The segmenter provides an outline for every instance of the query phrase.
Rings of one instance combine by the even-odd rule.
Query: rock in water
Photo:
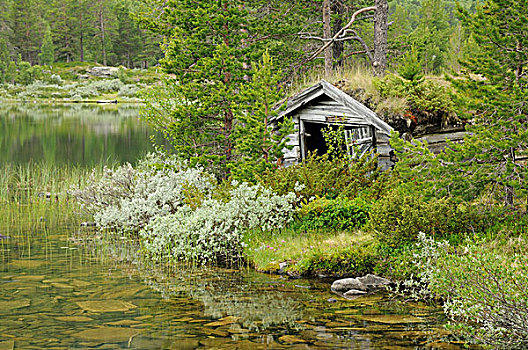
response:
[[[357,278],[358,280],[366,286],[366,290],[369,291],[377,290],[384,287],[385,286],[389,285],[391,282],[387,279],[371,274],[367,274],[366,276]]]
[[[370,292],[378,290],[391,283],[388,279],[369,274],[363,277],[342,279],[334,281],[331,287],[331,290],[338,293],[345,293],[349,291],[354,290],[362,292]]]
[[[345,298],[346,297],[357,296],[367,294],[367,292],[359,290],[353,289],[350,290],[344,293]]]
[[[362,283],[356,278],[344,278],[346,279],[342,279],[334,281],[331,287],[331,290],[335,292],[344,293],[348,291],[353,289],[363,291],[367,290],[366,289],[363,283]]]

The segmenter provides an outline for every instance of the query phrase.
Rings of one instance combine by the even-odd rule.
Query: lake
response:
[[[0,108],[0,164],[24,164],[30,162],[43,162],[50,165],[56,165],[73,164],[91,166],[103,162],[134,162],[140,157],[153,149],[150,139],[151,134],[159,139],[159,135],[149,130],[148,126],[138,120],[139,105],[99,105],[95,104],[89,105],[77,104],[65,105],[15,104],[2,104]]]
[[[0,234],[11,238],[0,239],[0,349],[313,349],[414,349],[418,348],[463,349],[463,344],[450,341],[449,334],[442,328],[446,321],[440,308],[422,303],[406,302],[383,293],[364,296],[354,300],[347,300],[331,293],[329,283],[318,280],[292,279],[282,276],[257,273],[247,267],[238,270],[185,266],[164,267],[148,265],[135,258],[138,249],[123,236],[102,244],[98,233],[89,227],[81,227],[82,217],[72,219],[61,216],[60,205],[69,206],[65,193],[50,197],[31,195],[29,200],[4,203],[0,220]],[[2,123],[1,164],[25,164],[29,162],[42,162],[59,166],[66,164],[92,165],[107,159],[117,162],[133,161],[151,149],[149,138],[153,133],[138,120],[138,108],[134,106],[13,106],[2,106],[0,117]]]

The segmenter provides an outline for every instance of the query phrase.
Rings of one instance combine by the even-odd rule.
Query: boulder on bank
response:
[[[96,77],[105,78],[107,78],[117,76],[119,68],[115,67],[99,66],[95,66],[87,70],[87,73]]]
[[[383,288],[391,283],[389,280],[372,274],[369,274],[363,277],[353,278],[347,278],[334,281],[331,287],[331,290],[338,293],[346,293],[352,290],[364,292],[372,292]]]

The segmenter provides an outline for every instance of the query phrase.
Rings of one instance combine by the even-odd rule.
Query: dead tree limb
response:
[[[370,7],[363,8],[354,12],[349,22],[330,39],[332,40],[327,41],[324,45],[317,50],[307,59],[306,59],[304,63],[305,63],[309,62],[318,57],[319,54],[324,51],[336,40],[353,24],[359,14],[369,11],[375,11],[377,7],[374,6]]]

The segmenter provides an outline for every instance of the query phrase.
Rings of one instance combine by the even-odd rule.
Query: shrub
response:
[[[370,217],[367,228],[378,238],[380,242],[392,248],[399,248],[407,245],[415,240],[418,232],[424,232],[428,235],[437,238],[449,239],[453,242],[461,239],[466,232],[482,232],[492,225],[498,216],[497,212],[487,211],[482,208],[468,204],[459,204],[450,198],[433,198],[427,201],[421,196],[409,193],[401,189],[397,189],[388,193],[385,197],[373,204],[370,213]]]
[[[472,244],[461,250],[456,250],[447,243],[438,243],[421,233],[418,247],[420,253],[416,255],[416,267],[423,286],[428,292],[440,296],[445,300],[444,310],[448,317],[460,323],[454,328],[467,336],[470,341],[477,341],[494,348],[520,349],[528,347],[528,293],[526,289],[528,282],[528,258],[527,254],[503,254],[480,244]],[[526,243],[521,241],[518,248],[523,252]]]
[[[210,198],[204,201],[202,205],[193,210],[190,206],[182,206],[173,214],[165,216],[158,216],[140,232],[144,240],[144,246],[149,255],[157,261],[165,258],[195,262],[228,264],[237,262],[241,257],[243,247],[242,242],[242,236],[245,231],[257,228],[264,230],[270,230],[282,227],[292,220],[296,198],[294,193],[282,196],[277,195],[270,190],[258,185],[252,186],[245,183],[239,184],[235,183],[227,202]]]
[[[80,201],[84,209],[94,216],[95,223],[102,228],[108,228],[120,231],[137,232],[144,227],[156,216],[161,216],[175,213],[180,206],[195,206],[204,198],[209,197],[214,187],[214,178],[200,168],[189,168],[186,163],[173,157],[165,158],[158,154],[151,154],[134,169],[130,164],[126,164],[114,170],[105,167],[101,178],[93,174],[85,188],[71,190],[72,195]]]
[[[338,196],[353,198],[366,188],[385,184],[380,179],[388,175],[381,173],[376,164],[376,158],[367,155],[357,160],[350,160],[346,158],[331,158],[329,154],[319,156],[312,153],[301,163],[284,168],[268,171],[256,178],[261,184],[272,189],[279,194],[285,194],[293,190],[297,186],[302,189],[296,192],[298,196],[308,199],[313,197],[328,198],[334,198]]]
[[[119,89],[118,96],[123,97],[135,97],[137,96],[139,92],[139,88],[136,85],[132,84],[128,84],[123,86]]]
[[[347,247],[343,249],[333,250],[324,250],[316,251],[300,260],[296,267],[300,275],[314,276],[319,275],[344,276],[361,276],[372,272],[379,259],[375,242],[370,241]]]
[[[308,230],[322,228],[330,228],[336,230],[344,230],[357,228],[365,224],[368,218],[369,206],[365,201],[359,198],[352,200],[342,197],[335,199],[318,198],[301,207],[298,211],[299,220],[293,225],[300,230]]]

